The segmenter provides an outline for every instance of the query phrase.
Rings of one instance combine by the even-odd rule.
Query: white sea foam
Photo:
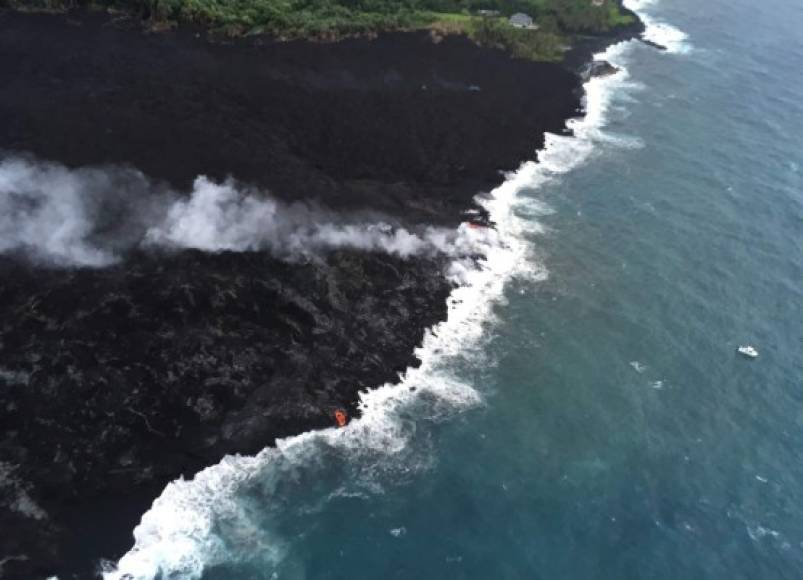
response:
[[[637,13],[645,25],[644,39],[663,47],[670,53],[677,54],[686,54],[692,51],[692,46],[688,41],[688,35],[679,29],[665,22],[660,21],[651,13],[650,8],[656,4],[655,0],[624,0],[624,6]]]
[[[679,29],[669,24],[655,20],[647,14],[640,14],[641,17],[645,24],[646,28],[643,35],[644,39],[663,47],[670,53],[675,54],[687,54],[692,51],[693,47],[688,41],[688,35]]]
[[[386,385],[360,394],[361,416],[344,428],[310,432],[278,441],[276,448],[266,449],[254,456],[230,456],[198,473],[192,480],[177,480],[168,485],[134,531],[135,546],[119,561],[117,569],[104,574],[105,580],[167,578],[198,579],[205,570],[225,562],[258,560],[265,571],[280,564],[288,554],[288,540],[276,528],[271,518],[281,518],[282,495],[302,482],[316,482],[338,473],[338,495],[356,493],[345,489],[348,485],[374,494],[381,491],[384,482],[428,466],[428,456],[415,447],[422,444],[421,428],[427,421],[443,419],[482,404],[482,394],[473,386],[457,378],[451,369],[457,364],[470,365],[487,338],[489,322],[510,278],[544,279],[546,272],[533,254],[532,235],[542,231],[536,217],[550,210],[529,193],[564,174],[588,158],[598,146],[618,142],[602,131],[611,108],[613,92],[632,85],[624,68],[615,75],[591,79],[586,85],[586,116],[569,122],[574,137],[547,135],[545,148],[539,153],[539,163],[526,162],[489,195],[478,199],[497,225],[496,235],[470,239],[485,257],[479,263],[456,260],[451,274],[461,283],[448,298],[448,319],[427,332],[416,354],[421,361],[420,367],[408,369],[398,385]],[[623,68],[629,42],[612,47],[600,56]],[[460,235],[477,236],[480,231],[465,227]],[[322,497],[332,497],[330,488]],[[622,147],[633,143],[621,140]]]
[[[631,361],[629,364],[635,371],[641,374],[642,373],[647,369],[646,365],[643,364],[638,361]]]
[[[770,528],[765,527],[759,524],[746,525],[747,532],[750,538],[754,541],[759,541],[766,537],[777,539],[781,537],[780,532]]]

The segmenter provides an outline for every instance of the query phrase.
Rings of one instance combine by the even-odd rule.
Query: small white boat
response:
[[[758,351],[752,346],[748,345],[740,346],[737,349],[738,352],[743,355],[750,358],[757,358],[759,355]]]

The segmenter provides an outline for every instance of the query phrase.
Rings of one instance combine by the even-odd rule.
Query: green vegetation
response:
[[[302,38],[335,39],[345,36],[395,30],[430,29],[439,34],[465,34],[480,44],[504,48],[519,57],[540,60],[559,59],[568,37],[580,34],[598,34],[633,23],[633,15],[622,11],[617,0],[603,0],[598,6],[591,0],[0,0],[0,6],[4,3],[13,7],[48,9],[86,5],[136,10],[154,25],[166,25],[177,22],[188,22],[210,27],[231,35],[266,33],[282,38]],[[537,27],[524,29],[511,26],[507,17],[518,12],[524,12],[533,18]],[[481,13],[488,10],[497,12],[491,15]]]
[[[560,60],[564,46],[567,42],[552,20],[541,20],[537,29],[525,29],[512,27],[506,18],[483,18],[472,21],[471,25],[464,31],[467,35],[481,45],[501,48],[508,51],[516,57],[534,60]]]

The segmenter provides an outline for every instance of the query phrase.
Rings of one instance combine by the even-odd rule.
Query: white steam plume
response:
[[[280,258],[291,260],[334,249],[344,248],[393,254],[402,257],[442,254],[457,257],[479,254],[494,234],[490,229],[420,227],[410,231],[375,216],[341,215],[308,203],[287,204],[251,188],[244,188],[232,180],[217,183],[203,176],[197,177],[189,197],[158,187],[134,170],[117,168],[71,170],[59,165],[16,158],[0,160],[0,253],[22,252],[38,260],[60,265],[97,267],[111,264],[118,260],[121,253],[136,246],[198,249],[209,252],[230,251],[268,251]]]
[[[37,257],[63,263],[93,266],[104,266],[114,261],[114,256],[108,252],[93,246],[87,239],[93,228],[91,213],[87,197],[83,194],[90,176],[71,172],[53,165],[36,166],[21,160],[2,160],[0,164],[0,253],[18,250],[25,251]]]
[[[231,179],[219,184],[199,176],[195,181],[191,198],[173,201],[162,223],[149,229],[146,236],[147,243],[209,251],[242,251],[268,249],[278,255],[289,257],[328,249],[349,248],[370,251],[380,251],[405,257],[418,254],[470,252],[470,248],[455,230],[427,227],[417,234],[379,220],[373,223],[348,221],[344,217],[311,205],[299,203],[289,205],[253,192],[243,192]]]

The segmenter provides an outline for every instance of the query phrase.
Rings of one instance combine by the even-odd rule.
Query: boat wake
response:
[[[548,135],[537,162],[526,162],[491,193],[477,198],[496,225],[496,234],[475,240],[483,257],[478,261],[454,261],[450,275],[459,283],[448,299],[448,318],[427,332],[417,353],[422,365],[407,370],[397,384],[388,384],[360,394],[361,416],[344,428],[315,431],[277,441],[276,448],[267,448],[254,456],[229,456],[190,479],[171,482],[134,530],[135,546],[116,563],[103,564],[104,580],[169,578],[192,579],[233,563],[259,565],[260,574],[269,577],[288,555],[294,535],[287,533],[289,511],[315,513],[332,497],[379,494],[389,482],[403,482],[431,466],[433,456],[428,426],[483,404],[481,389],[458,378],[452,368],[473,368],[486,363],[483,347],[492,333],[495,306],[504,300],[505,287],[512,278],[539,281],[548,275],[536,257],[533,240],[542,230],[537,218],[550,210],[534,196],[521,193],[534,191],[584,162],[600,146],[639,146],[636,140],[604,132],[614,95],[635,86],[625,67],[633,42],[624,42],[598,55],[621,68],[617,74],[591,79],[586,85],[585,116],[569,121],[573,136]],[[292,495],[292,509],[286,498]]]

